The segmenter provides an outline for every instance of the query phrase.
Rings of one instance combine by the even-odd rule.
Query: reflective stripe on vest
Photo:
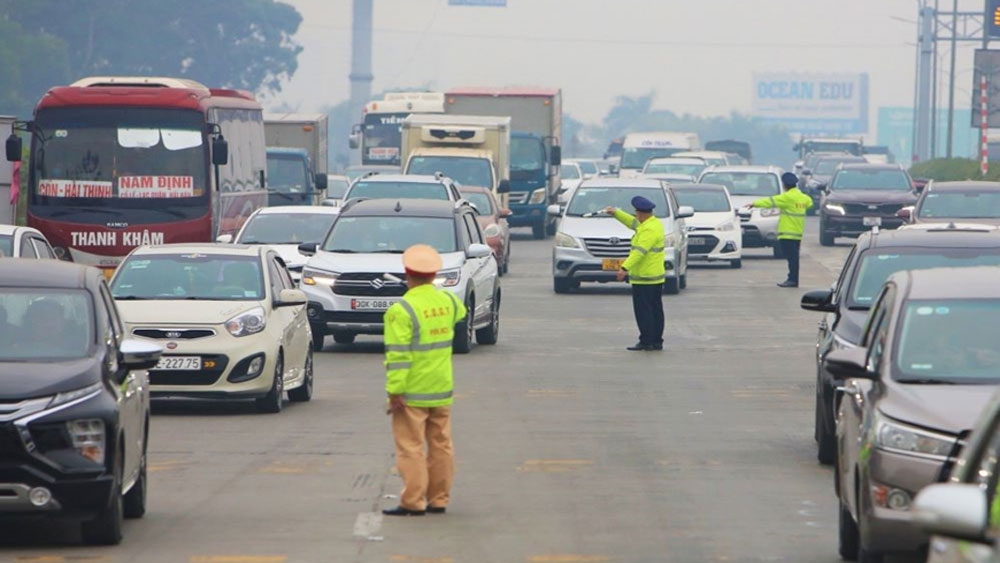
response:
[[[655,247],[648,249],[638,246],[633,245],[630,249],[646,254],[652,252],[663,252],[665,249],[665,247]]]
[[[442,341],[444,342],[439,342],[427,344],[405,345],[386,345],[385,347],[386,351],[402,352],[415,351],[426,351],[447,348],[452,346],[452,342],[448,341]]]
[[[449,391],[445,392],[439,393],[415,394],[405,394],[404,396],[406,400],[417,401],[426,401],[441,400],[451,398],[453,394],[453,391]]]
[[[411,319],[412,325],[411,349],[419,345],[420,333],[420,326],[418,317],[415,311],[409,303],[404,300],[400,300],[399,302]]]

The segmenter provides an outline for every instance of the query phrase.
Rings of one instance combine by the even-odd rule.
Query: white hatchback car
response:
[[[686,220],[688,239],[688,255],[691,260],[701,260],[711,262],[728,261],[732,268],[740,268],[742,264],[742,240],[740,222],[726,188],[720,185],[704,184],[671,184],[670,188],[677,200],[679,205],[693,207],[694,216]]]
[[[284,262],[294,282],[298,285],[302,269],[308,257],[299,252],[298,245],[308,242],[320,242],[324,240],[336,217],[339,213],[339,208],[320,206],[278,206],[258,209],[246,220],[234,239],[231,235],[222,235],[216,240],[221,243],[232,243],[247,245],[268,245],[277,251]]]
[[[705,170],[698,179],[698,183],[707,183],[725,186],[729,192],[733,203],[737,210],[758,199],[781,194],[781,177],[784,170],[775,166],[745,165],[747,166],[725,166],[711,167]],[[781,258],[780,247],[777,243],[777,233],[780,210],[773,208],[755,208],[748,212],[740,212],[743,248],[771,248],[775,258]]]
[[[285,391],[291,401],[310,401],[313,385],[311,334],[305,308],[306,296],[295,287],[277,251],[266,246],[192,244],[141,246],[128,255],[115,272],[111,288],[129,334],[136,338],[154,341],[166,348],[157,367],[149,371],[151,395],[217,399],[255,399],[259,412],[280,412]]]
[[[21,226],[5,225],[0,225],[0,257],[53,259],[57,257],[51,246],[42,233],[35,229]]]
[[[553,285],[555,293],[566,293],[579,287],[581,282],[614,282],[617,271],[630,252],[633,232],[614,218],[600,211],[609,206],[631,210],[630,200],[636,196],[644,196],[655,204],[654,215],[663,222],[665,234],[665,248],[664,259],[667,277],[664,286],[665,293],[676,294],[687,285],[688,240],[686,233],[685,219],[694,213],[690,207],[678,207],[673,195],[662,181],[638,178],[626,179],[600,178],[581,182],[567,206],[552,205],[548,209],[549,214],[561,216],[555,239],[553,254]]]

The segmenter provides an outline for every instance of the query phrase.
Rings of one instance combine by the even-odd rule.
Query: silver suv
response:
[[[425,243],[441,252],[444,265],[435,282],[437,286],[448,289],[463,301],[470,312],[469,317],[455,328],[454,350],[459,353],[468,353],[474,340],[480,344],[496,344],[499,332],[501,292],[497,264],[479,227],[474,208],[465,202],[404,199],[348,200],[322,244],[310,243],[300,245],[299,252],[311,256],[303,269],[300,287],[308,297],[308,314],[316,350],[322,349],[325,335],[332,334],[336,343],[352,343],[358,334],[383,334],[383,314],[394,303],[400,300],[407,290],[401,255],[412,244]]]
[[[654,215],[664,223],[666,281],[664,288],[665,293],[675,294],[685,287],[688,261],[687,250],[688,244],[684,219],[693,215],[691,207],[678,207],[675,197],[663,181],[637,178],[625,179],[600,178],[583,181],[565,207],[557,205],[550,206],[548,212],[561,218],[555,238],[553,254],[553,284],[555,293],[566,293],[579,287],[581,282],[614,282],[617,271],[630,252],[633,232],[614,218],[600,211],[609,206],[630,210],[632,197],[641,195],[655,203]]]
[[[450,178],[440,173],[429,175],[380,174],[372,172],[354,181],[344,196],[345,201],[356,198],[375,199],[396,199],[403,198],[459,201],[462,197],[458,189],[459,185]]]

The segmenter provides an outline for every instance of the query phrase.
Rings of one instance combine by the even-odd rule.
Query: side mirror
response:
[[[228,143],[221,134],[212,139],[211,149],[212,147],[212,164],[219,166],[226,165],[228,162]]]
[[[328,176],[324,173],[315,173],[315,182],[316,189],[322,191],[327,189],[328,185]]]
[[[352,126],[352,130],[349,136],[348,143],[349,141],[349,148],[354,149],[360,148],[362,136],[360,124],[356,124]]]
[[[225,244],[229,244],[233,242],[234,238],[232,234],[222,234],[217,237],[216,240],[217,243]]]
[[[492,251],[489,246],[482,244],[471,244],[465,253],[468,258],[484,258],[492,256]]]
[[[305,256],[311,256],[315,255],[318,247],[318,244],[314,242],[308,242],[306,243],[302,243],[298,245],[297,249],[299,253]]]
[[[22,149],[23,151],[22,139],[17,135],[12,133],[6,140],[5,147],[7,161],[14,162],[18,162],[22,160]]]
[[[896,212],[896,216],[905,220],[909,221],[912,217],[913,207],[908,206],[902,208]]]
[[[547,213],[548,215],[557,217],[562,215],[563,211],[563,206],[556,204],[552,204],[547,207]]]
[[[502,179],[499,183],[497,189],[497,193],[501,194],[510,193],[510,181],[506,179]]]
[[[823,366],[835,380],[858,379],[878,380],[878,374],[868,371],[866,364],[867,348],[858,347],[851,349],[842,349],[829,352],[823,360]]]
[[[119,362],[126,368],[132,370],[146,370],[154,368],[157,364],[164,350],[156,344],[136,339],[126,339],[122,341],[119,350]]]
[[[561,145],[554,145],[550,148],[549,159],[549,164],[552,166],[560,166],[562,158],[561,155]]]
[[[800,303],[801,308],[808,311],[827,312],[836,312],[836,307],[832,304],[833,294],[832,290],[816,290],[805,293],[802,297]]]
[[[510,209],[504,208],[499,211],[499,217],[504,218],[510,217],[513,213]]]
[[[986,532],[988,511],[986,493],[977,484],[951,483],[935,483],[927,486],[916,496],[913,507],[913,522],[929,533],[982,542]]]
[[[677,211],[676,218],[681,219],[693,217],[695,213],[693,207],[689,206],[680,206]]]
[[[273,305],[274,308],[297,306],[304,305],[307,303],[307,298],[304,292],[298,289],[282,289]]]

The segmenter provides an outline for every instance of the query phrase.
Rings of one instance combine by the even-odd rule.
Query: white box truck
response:
[[[623,142],[623,150],[619,167],[619,177],[628,178],[639,176],[647,161],[653,158],[668,157],[675,153],[701,149],[701,142],[699,137],[696,133],[686,132],[645,132],[641,133],[630,133],[625,136]]]

